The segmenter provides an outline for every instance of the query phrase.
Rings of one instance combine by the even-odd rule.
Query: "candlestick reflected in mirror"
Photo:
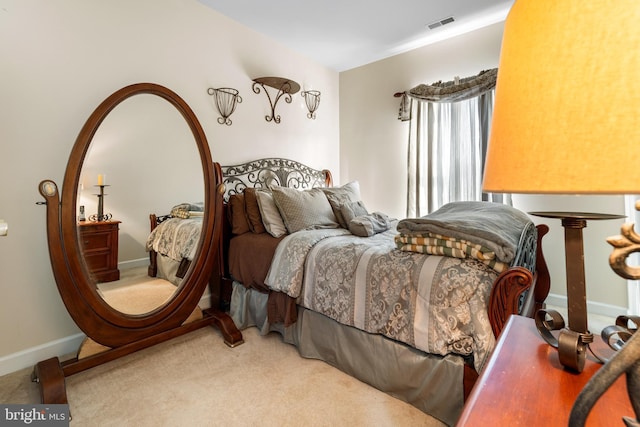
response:
[[[99,184],[96,186],[99,187],[99,194],[95,194],[98,198],[98,212],[90,216],[88,220],[96,222],[103,221],[109,221],[112,217],[112,213],[104,213],[104,198],[106,194],[104,192],[104,187],[109,185]],[[99,182],[104,182],[104,176],[99,174],[98,179]]]

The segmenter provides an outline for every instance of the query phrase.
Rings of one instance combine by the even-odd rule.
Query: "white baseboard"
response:
[[[54,357],[58,357],[75,354],[86,336],[82,333],[78,333],[73,335],[49,342],[8,355],[0,357],[0,376],[15,372],[26,368],[35,366],[39,362]],[[200,300],[199,305],[202,309],[210,308],[210,293],[206,292]]]
[[[589,314],[598,315],[615,319],[618,315],[623,315],[628,313],[628,309],[625,307],[616,306],[592,301],[587,301],[587,311]],[[549,305],[560,307],[567,307],[567,296],[550,293],[546,299],[545,302]]]
[[[141,258],[139,259],[131,260],[118,263],[118,268],[122,270],[123,269],[128,269],[132,268],[139,267],[149,266],[149,258]]]
[[[71,336],[66,337],[23,350],[15,353],[0,357],[0,376],[4,375],[33,366],[39,362],[53,357],[66,355],[76,353],[85,336],[82,332]]]

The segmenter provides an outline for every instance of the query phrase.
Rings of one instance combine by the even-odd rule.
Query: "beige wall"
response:
[[[486,69],[498,66],[503,23],[499,23],[464,35],[340,73],[340,153],[342,178],[346,181],[356,179],[360,181],[364,201],[369,210],[379,210],[400,218],[404,217],[406,206],[406,159],[408,123],[397,121],[399,100],[393,94],[413,87],[418,84],[452,80],[454,76],[467,77]],[[619,233],[621,221],[589,222],[584,232],[587,296],[591,304],[590,309],[608,314],[612,313],[623,314],[621,307],[627,307],[627,283],[614,274],[608,265],[608,259],[611,249],[604,238]],[[517,195],[513,201],[516,206],[525,211],[570,211],[624,213],[623,197],[574,197]],[[550,224],[551,232],[544,245],[552,276],[552,294],[566,295],[563,230],[559,220],[545,220],[531,217],[537,223],[544,222]],[[541,173],[544,173],[544,165],[540,165]]]
[[[63,306],[52,275],[46,241],[45,208],[34,204],[42,199],[37,190],[38,183],[45,178],[53,179],[61,186],[68,156],[80,129],[94,108],[112,92],[131,83],[152,82],[164,85],[178,93],[192,108],[204,127],[215,161],[230,164],[264,156],[278,156],[296,159],[315,167],[331,169],[339,183],[338,74],[230,20],[194,0],[56,0],[0,0],[0,59],[2,74],[0,81],[0,184],[0,217],[9,223],[9,236],[0,238],[0,367],[18,368],[72,349],[68,345],[68,338],[79,332]],[[256,94],[251,90],[252,77],[281,76],[295,80],[305,89],[319,89],[323,94],[316,121],[307,119],[302,97],[296,93],[290,105],[281,100],[276,109],[282,118],[281,124],[267,123],[264,118],[270,109],[265,93]],[[106,200],[108,210],[115,208],[118,215],[126,215],[114,206],[115,200],[143,183],[142,175],[150,173],[145,164],[135,171],[118,170],[108,173],[109,193]],[[232,87],[239,90],[243,100],[232,117],[233,126],[218,125],[208,87]],[[141,145],[117,147],[115,143],[99,154],[107,159],[140,156]],[[157,201],[159,206],[173,206],[176,195]],[[143,207],[141,223],[148,228],[146,216],[153,208]],[[100,170],[92,170],[87,179],[90,186],[94,183]],[[185,193],[188,202],[195,196]]]

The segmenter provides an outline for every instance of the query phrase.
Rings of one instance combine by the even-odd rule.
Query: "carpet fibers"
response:
[[[235,348],[226,347],[218,330],[204,328],[67,378],[67,391],[72,418],[71,426],[332,426],[440,426],[445,425],[410,405],[377,390],[347,375],[323,362],[300,357],[295,347],[283,342],[279,334],[273,333],[264,338],[253,328],[243,331],[245,343]],[[0,403],[38,403],[38,387],[29,381],[30,368],[0,377]]]

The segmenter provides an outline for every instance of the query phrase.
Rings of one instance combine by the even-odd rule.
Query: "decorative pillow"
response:
[[[288,232],[273,198],[271,191],[267,190],[258,190],[256,192],[257,200],[259,207],[264,227],[265,227],[266,231],[274,237],[280,237]]]
[[[323,191],[317,188],[303,191],[284,187],[274,187],[272,190],[273,197],[284,222],[289,233],[293,233],[300,230],[318,228],[337,228],[338,226],[334,213]]]
[[[243,234],[250,231],[249,225],[247,219],[245,207],[244,193],[237,194],[231,195],[228,202],[232,232],[233,234],[238,235]]]
[[[378,212],[374,212],[374,213],[367,215],[355,217],[349,223],[349,229],[352,234],[363,237],[369,237],[381,232],[386,231],[391,227],[391,219],[385,214]]]
[[[265,227],[264,227],[258,203],[257,201],[256,190],[255,188],[246,188],[243,193],[245,196],[245,208],[249,227],[252,232],[258,234],[265,233],[266,231]]]
[[[368,212],[365,207],[363,201],[358,201],[356,202],[348,202],[342,205],[340,209],[342,218],[344,219],[345,223],[349,224],[351,220],[355,218],[361,216],[368,215]]]
[[[341,206],[346,203],[359,201],[361,198],[359,185],[358,181],[352,181],[340,187],[331,187],[322,189],[330,203],[335,216],[340,226],[340,227],[348,229],[348,221],[345,221],[341,212]]]

